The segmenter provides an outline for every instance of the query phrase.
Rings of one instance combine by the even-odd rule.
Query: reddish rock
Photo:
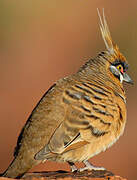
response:
[[[26,173],[22,178],[22,179],[31,180],[50,180],[48,179],[57,180],[55,179],[60,180],[74,180],[72,179],[77,180],[128,180],[126,179],[125,179],[119,176],[116,176],[112,173],[108,171],[90,171],[78,172],[74,173],[65,171],[51,171],[49,172],[42,172]],[[1,177],[0,180],[11,180],[13,179],[5,178]]]

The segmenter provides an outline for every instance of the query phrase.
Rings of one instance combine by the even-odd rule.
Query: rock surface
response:
[[[119,176],[116,176],[112,173],[108,171],[90,171],[78,172],[74,173],[66,171],[51,171],[49,172],[42,172],[26,173],[22,178],[22,179],[31,180],[50,180],[48,179],[57,180],[88,180],[128,180]],[[1,177],[0,180],[10,180],[12,179]]]

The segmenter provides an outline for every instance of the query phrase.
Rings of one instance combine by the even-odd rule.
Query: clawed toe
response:
[[[89,169],[86,167],[85,167],[83,168],[78,169],[79,172],[82,172]]]
[[[77,172],[78,170],[74,163],[73,162],[69,162],[68,160],[69,165],[70,165],[72,173],[73,172]]]
[[[92,170],[103,170],[101,171],[107,170],[103,167],[97,167],[93,166]]]
[[[76,172],[79,170],[75,167],[77,166],[71,166],[71,171],[75,173]]]
[[[93,170],[97,171],[98,169],[98,171],[101,170],[103,171],[106,170],[104,167],[97,167],[91,166],[93,167],[87,167],[81,168],[77,171],[82,172],[87,170],[91,170],[89,171]]]
[[[82,172],[87,170],[92,171],[93,170],[98,171],[102,171],[107,170],[103,167],[98,167],[94,166],[91,164],[86,160],[82,162],[85,164],[85,167],[78,169],[77,168],[73,162],[68,162],[71,168],[71,171],[74,172]]]
[[[98,167],[94,166],[87,161],[83,161],[83,162],[86,166],[84,168],[80,168],[79,171],[80,172],[87,170],[91,170],[89,171],[93,170],[97,171],[98,170],[103,170],[101,171],[107,170],[103,167]]]

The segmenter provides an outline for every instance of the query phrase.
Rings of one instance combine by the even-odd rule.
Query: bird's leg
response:
[[[69,164],[72,172],[76,172],[78,170],[74,163],[72,162],[70,162],[68,161]]]
[[[79,171],[81,172],[85,170],[105,170],[105,168],[103,167],[98,167],[94,166],[87,161],[89,160],[86,160],[82,162],[86,165],[85,166],[84,168],[80,168]]]

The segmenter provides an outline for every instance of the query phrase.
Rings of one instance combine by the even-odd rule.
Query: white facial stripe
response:
[[[115,66],[111,65],[110,68],[111,72],[115,75],[120,77],[120,82],[122,83],[124,79],[124,78],[122,74],[120,72]]]
[[[123,76],[120,72],[120,81],[122,84],[123,80]]]

